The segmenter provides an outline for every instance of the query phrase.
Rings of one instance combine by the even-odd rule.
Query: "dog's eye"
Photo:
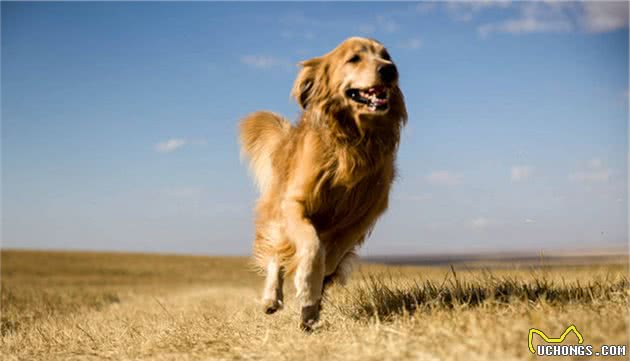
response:
[[[391,61],[391,58],[388,52],[387,51],[383,51],[381,54],[381,56],[384,60],[389,61]]]
[[[359,55],[355,55],[349,59],[348,62],[349,63],[356,63],[360,61],[361,59]]]

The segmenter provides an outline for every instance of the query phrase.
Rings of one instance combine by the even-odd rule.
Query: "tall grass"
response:
[[[344,289],[344,302],[336,306],[341,313],[356,319],[375,318],[385,320],[395,315],[433,309],[451,309],[457,307],[476,307],[487,305],[535,304],[540,303],[555,305],[613,302],[622,302],[627,303],[630,298],[630,280],[625,276],[618,276],[611,280],[590,280],[585,283],[550,280],[543,275],[528,281],[508,276],[497,277],[487,272],[484,277],[471,280],[460,280],[453,268],[441,283],[429,280],[422,281],[402,280],[390,275],[377,275],[371,274],[363,277],[357,285]]]

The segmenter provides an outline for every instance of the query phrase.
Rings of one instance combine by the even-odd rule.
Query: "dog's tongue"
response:
[[[377,105],[382,105],[387,103],[387,100],[386,99],[382,99],[376,98],[377,99],[373,99],[372,102],[373,103]]]

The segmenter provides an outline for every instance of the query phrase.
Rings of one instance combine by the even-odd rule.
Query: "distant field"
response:
[[[598,259],[573,265],[560,263],[512,267],[504,262],[499,267],[476,260],[474,265],[400,266],[361,264],[348,287],[334,286],[327,295],[320,325],[312,335],[298,330],[298,311],[289,288],[286,309],[272,316],[264,315],[257,303],[262,278],[250,271],[245,258],[175,256],[131,254],[9,251],[3,250],[1,254],[0,360],[394,360],[536,360],[528,349],[528,330],[533,327],[543,330],[550,336],[557,337],[572,323],[584,336],[584,343],[598,347],[602,344],[629,344],[628,320],[630,296],[628,266],[626,262],[602,262]],[[573,344],[577,341],[571,334],[565,342]],[[550,361],[563,358],[547,357]]]

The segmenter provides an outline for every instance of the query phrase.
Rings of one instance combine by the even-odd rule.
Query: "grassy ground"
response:
[[[298,330],[298,309],[289,295],[286,309],[272,316],[264,315],[257,303],[261,278],[249,271],[246,259],[151,255],[1,251],[1,360],[302,360],[527,360],[537,358],[528,352],[527,331],[534,326],[557,338],[569,324],[575,324],[584,337],[584,344],[628,344],[628,310],[630,295],[627,265],[606,265],[502,268],[492,269],[456,267],[403,267],[361,265],[348,287],[333,287],[327,295],[320,325],[312,335]]]

